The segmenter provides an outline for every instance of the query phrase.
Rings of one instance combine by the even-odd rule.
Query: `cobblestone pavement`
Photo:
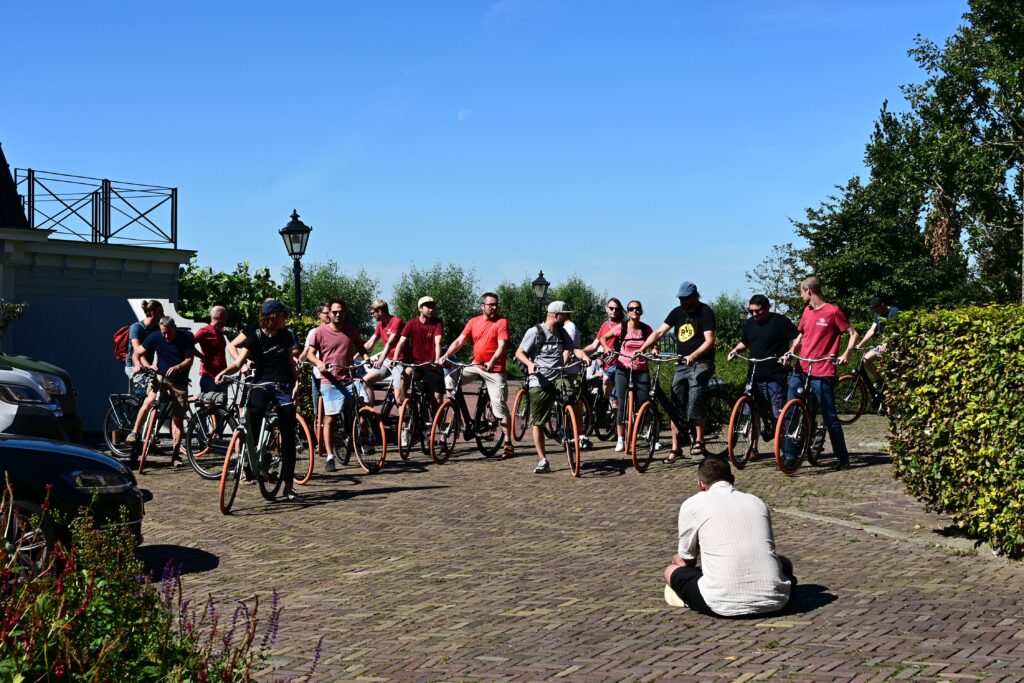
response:
[[[234,515],[219,515],[216,486],[187,471],[155,466],[140,481],[156,495],[148,507],[142,556],[156,567],[167,557],[185,560],[185,593],[200,600],[210,591],[222,602],[279,592],[285,608],[269,679],[292,678],[308,670],[317,638],[325,638],[316,680],[413,681],[448,680],[811,680],[1024,680],[1024,568],[943,533],[950,520],[926,512],[893,481],[880,417],[867,417],[846,430],[854,466],[843,473],[807,467],[788,479],[764,456],[737,473],[737,485],[762,497],[772,507],[778,546],[793,561],[801,583],[787,612],[769,618],[717,620],[665,605],[661,573],[674,551],[677,506],[695,490],[695,459],[673,465],[655,464],[639,475],[605,443],[585,455],[583,477],[574,481],[560,457],[550,475],[534,475],[532,448],[520,443],[519,456],[509,461],[483,460],[466,443],[448,465],[435,466],[419,453],[408,463],[389,463],[381,474],[363,477],[353,466],[329,475],[319,466],[301,504],[265,503],[254,488],[242,488]]]

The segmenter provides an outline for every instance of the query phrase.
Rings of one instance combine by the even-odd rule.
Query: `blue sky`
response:
[[[967,2],[948,0],[875,0],[699,3],[679,1],[631,3],[501,0],[494,2],[325,2],[133,3],[21,2],[5,8],[0,53],[6,87],[0,96],[0,139],[11,165],[180,188],[180,247],[198,250],[201,264],[229,270],[240,259],[279,272],[290,264],[277,233],[294,207],[313,228],[307,259],[333,258],[348,272],[363,266],[380,280],[384,297],[408,265],[456,262],[476,268],[481,288],[543,272],[555,283],[575,271],[611,295],[644,300],[650,320],[663,316],[681,279],[696,281],[706,300],[721,291],[750,295],[744,276],[777,243],[794,240],[789,217],[797,217],[862,169],[863,148],[883,99],[902,107],[899,85],[923,79],[907,53],[917,32],[939,42],[958,26]]]

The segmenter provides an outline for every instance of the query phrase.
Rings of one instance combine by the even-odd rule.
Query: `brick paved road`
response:
[[[216,509],[216,483],[201,481],[189,471],[154,468],[141,479],[156,495],[147,508],[145,557],[155,563],[172,554],[191,558],[185,591],[198,599],[211,590],[222,601],[279,591],[286,606],[272,675],[287,678],[307,669],[316,638],[326,636],[318,680],[426,681],[433,680],[754,680],[792,678],[803,680],[1024,680],[1024,568],[938,533],[949,521],[923,511],[892,479],[888,459],[880,453],[885,425],[867,417],[846,432],[856,466],[840,474],[813,468],[786,479],[765,459],[737,473],[738,485],[763,497],[773,509],[777,544],[794,562],[801,583],[793,607],[783,616],[744,620],[716,620],[664,605],[660,573],[674,551],[676,513],[681,500],[694,492],[694,460],[673,466],[657,464],[640,476],[605,445],[589,454],[582,479],[573,480],[560,458],[552,475],[532,475],[533,455],[504,462],[482,460],[467,446],[459,446],[464,455],[446,466],[427,466],[423,455],[368,477],[349,467],[333,475],[319,474],[307,488],[304,504],[265,504],[252,487],[241,490],[236,514],[224,518]],[[203,552],[213,554],[212,563],[193,560]]]

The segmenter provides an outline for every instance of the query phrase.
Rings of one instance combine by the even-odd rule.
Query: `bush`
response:
[[[1020,399],[1024,391],[1024,306],[989,306],[925,312],[904,312],[886,326],[888,350],[884,372],[887,382],[887,404],[892,414],[890,436],[895,475],[906,483],[908,492],[924,501],[929,509],[944,512],[968,535],[987,542],[997,551],[1014,558],[1024,558],[1024,421],[1020,415]]]

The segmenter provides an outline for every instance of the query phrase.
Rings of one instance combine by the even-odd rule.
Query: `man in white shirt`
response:
[[[733,488],[734,479],[727,459],[706,456],[698,467],[698,492],[682,503],[678,516],[679,538],[678,552],[664,572],[666,602],[678,606],[684,605],[695,611],[712,616],[728,617],[776,612],[786,607],[796,581],[790,562],[776,553],[770,514],[764,502],[754,495]]]

